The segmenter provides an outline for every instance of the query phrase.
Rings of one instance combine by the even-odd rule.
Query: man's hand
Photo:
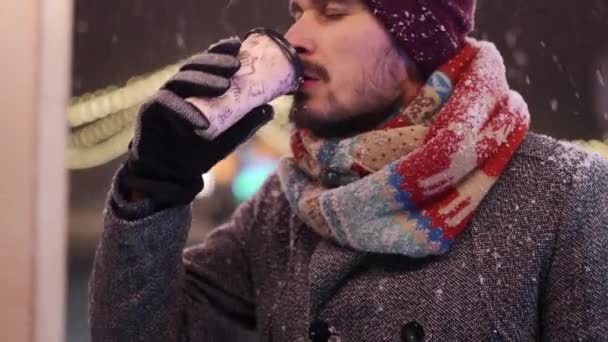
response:
[[[205,52],[190,59],[170,81],[140,108],[134,138],[130,145],[128,160],[118,179],[119,190],[133,201],[143,197],[152,199],[154,203],[162,207],[189,204],[203,187],[202,174],[208,171],[254,134],[263,125],[272,119],[274,113],[271,105],[263,105],[255,109],[211,142],[194,133],[196,129],[206,129],[209,124],[205,117],[192,105],[184,100],[190,97],[217,97],[225,93],[230,87],[230,80],[239,69],[240,65],[237,57],[241,43],[236,37],[216,43]]]

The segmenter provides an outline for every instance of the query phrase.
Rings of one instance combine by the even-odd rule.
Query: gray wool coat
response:
[[[255,197],[240,207],[229,222],[215,230],[204,244],[183,251],[191,220],[189,207],[178,207],[156,212],[149,203],[129,204],[113,189],[105,213],[105,229],[98,248],[90,288],[90,322],[93,341],[244,341],[240,338],[228,338],[218,332],[217,326],[229,322],[234,332],[240,329],[256,331],[261,341],[309,341],[309,328],[314,321],[326,323],[334,334],[332,341],[402,341],[402,332],[429,341],[608,341],[608,163],[599,157],[543,136],[529,134],[500,179],[485,199],[469,226],[448,254],[440,257],[416,259],[393,255],[373,255],[343,248],[321,239],[291,211],[276,176],[271,177]]]

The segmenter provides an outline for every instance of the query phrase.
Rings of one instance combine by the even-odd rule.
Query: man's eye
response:
[[[332,9],[328,8],[323,11],[323,16],[330,19],[338,19],[344,17],[346,14],[344,10],[340,9]]]

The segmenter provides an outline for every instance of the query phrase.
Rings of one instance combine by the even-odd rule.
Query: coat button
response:
[[[322,183],[327,186],[333,188],[340,186],[340,178],[339,174],[335,171],[330,169],[322,171],[322,172],[320,176],[321,180]]]
[[[493,330],[492,334],[490,338],[489,342],[500,342],[502,341],[502,337],[501,336],[498,332],[497,330]]]
[[[401,333],[401,342],[420,342],[424,341],[425,334],[422,325],[414,321],[405,324],[402,328]]]
[[[327,342],[331,336],[329,324],[321,320],[314,320],[309,327],[309,335],[310,341],[315,342]]]

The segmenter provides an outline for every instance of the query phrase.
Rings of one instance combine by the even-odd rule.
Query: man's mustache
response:
[[[330,78],[327,69],[320,65],[315,63],[303,60],[302,61],[305,72],[311,74],[311,76],[318,78],[323,81],[328,82]]]

